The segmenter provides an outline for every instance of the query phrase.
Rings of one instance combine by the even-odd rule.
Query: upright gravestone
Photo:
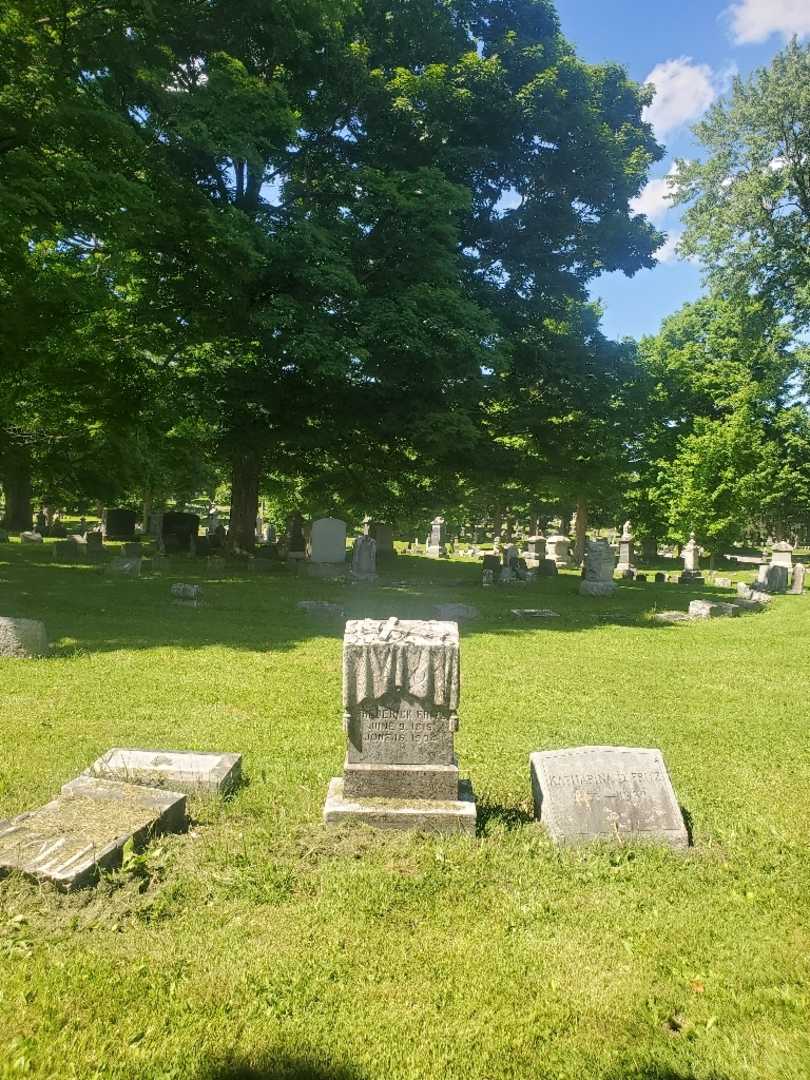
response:
[[[558,844],[570,844],[593,840],[651,840],[663,842],[675,848],[686,848],[689,842],[687,830],[660,750],[622,747],[587,746],[562,750],[534,752],[529,756],[535,815],[547,828],[552,840]]]
[[[700,547],[696,540],[695,533],[691,532],[688,543],[682,549],[682,556],[684,568],[677,581],[682,584],[701,584],[705,581],[700,570]]]
[[[372,537],[376,543],[376,554],[377,558],[382,560],[391,559],[396,555],[393,530],[390,526],[379,522],[370,522],[368,529],[368,535]]]
[[[476,807],[470,784],[460,781],[454,745],[460,689],[458,624],[444,621],[401,621],[392,617],[386,621],[354,620],[346,623],[343,654],[343,694],[344,726],[348,743],[343,777],[332,778],[324,810],[326,825],[360,821],[380,828],[475,833]]]
[[[619,541],[619,555],[618,564],[616,568],[619,573],[624,574],[634,570],[634,538],[631,527],[631,523],[628,519],[624,524],[622,534]]]
[[[761,564],[758,571],[756,585],[761,592],[772,594],[787,592],[789,569],[784,565],[772,563],[770,564]]]
[[[102,536],[104,540],[130,540],[134,536],[137,516],[135,512],[124,508],[105,508],[102,512]]]
[[[546,555],[546,539],[541,535],[532,535],[527,539],[526,544],[525,558],[528,565],[533,568],[536,568],[540,562],[544,560]]]
[[[303,523],[303,519],[300,513],[294,512],[289,517],[287,523],[286,537],[287,547],[287,558],[290,560],[300,560],[305,558],[306,554],[306,540],[304,534]]]
[[[360,581],[373,582],[376,578],[376,541],[370,536],[364,534],[354,539],[351,574],[354,579]]]
[[[802,595],[804,588],[804,583],[806,571],[806,566],[802,563],[798,562],[794,565],[790,593],[793,595]]]
[[[328,517],[318,519],[313,522],[310,538],[310,562],[317,564],[345,564],[346,556],[346,522],[335,518]]]
[[[785,566],[789,573],[793,565],[792,555],[794,550],[792,544],[782,541],[773,544],[772,548],[771,565]]]
[[[159,540],[162,545],[164,552],[169,554],[183,552],[194,553],[196,549],[196,543],[199,531],[199,516],[195,514],[177,511],[167,512],[161,514]]]
[[[580,584],[579,591],[580,595],[591,595],[600,596],[611,595],[615,590],[616,586],[613,580],[614,566],[614,554],[606,538],[586,541],[584,560],[584,576]]]
[[[438,557],[445,554],[446,546],[445,519],[440,516],[436,516],[431,523],[431,530],[428,539],[427,550],[427,554],[432,557]]]
[[[565,568],[574,566],[571,551],[571,542],[570,538],[561,534],[555,534],[547,538],[546,543],[546,558],[553,561],[558,568]]]

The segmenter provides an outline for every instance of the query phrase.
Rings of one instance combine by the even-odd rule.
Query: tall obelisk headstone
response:
[[[324,811],[326,825],[360,821],[381,828],[414,829],[437,832],[476,832],[476,806],[469,784],[460,780],[454,745],[460,689],[458,624],[444,621],[403,621],[393,618],[386,620],[350,620],[345,627],[343,658],[343,702],[347,749],[343,776],[331,780]]]

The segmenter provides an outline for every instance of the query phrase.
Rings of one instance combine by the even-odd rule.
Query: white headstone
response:
[[[311,530],[310,543],[310,561],[317,563],[344,563],[346,556],[346,523],[342,520],[330,517],[314,520]]]

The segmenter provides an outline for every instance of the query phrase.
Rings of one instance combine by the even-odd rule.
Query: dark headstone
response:
[[[667,577],[664,572],[656,572],[654,579],[656,583],[666,583]]]
[[[102,515],[102,535],[105,540],[130,540],[135,534],[136,513],[131,510],[120,508],[104,508]]]
[[[545,559],[540,561],[537,567],[536,572],[538,576],[558,576],[558,569],[554,560],[550,559]]]
[[[496,555],[493,554],[483,555],[482,562],[482,570],[490,570],[494,573],[499,573],[501,568],[501,559]]]
[[[195,550],[199,529],[199,516],[191,513],[166,511],[162,516],[160,538],[166,553],[191,552]]]

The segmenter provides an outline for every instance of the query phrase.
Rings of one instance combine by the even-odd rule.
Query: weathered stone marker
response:
[[[599,596],[612,595],[616,588],[613,578],[614,568],[614,555],[606,539],[587,540],[584,557],[584,575],[579,587],[579,594],[584,595],[592,595]]]
[[[125,842],[132,839],[137,846],[157,831],[179,831],[184,825],[186,813],[186,796],[179,793],[86,777],[80,777],[63,786],[59,796],[41,808],[0,823],[0,875],[15,869],[34,879],[50,881],[62,889],[68,890],[92,883],[100,868],[113,867],[120,863]]]
[[[552,751],[538,751],[529,756],[535,815],[547,828],[552,840],[559,845],[595,840],[655,840],[680,849],[688,846],[688,834],[661,752],[657,749],[592,746]]]
[[[790,592],[793,595],[803,595],[806,570],[804,563],[797,562],[794,566],[793,571]]]
[[[242,754],[189,751],[132,749],[115,747],[109,750],[84,772],[82,777],[93,777],[193,794],[207,793],[223,795],[233,790],[240,781]]]
[[[45,625],[41,621],[35,620],[0,617],[0,657],[17,658],[31,658],[48,654],[48,643]]]
[[[347,821],[362,821],[378,827],[475,834],[476,806],[469,784],[460,781],[454,746],[460,688],[458,625],[447,621],[401,621],[393,617],[385,622],[371,619],[346,622],[343,657],[343,693],[344,723],[348,744],[343,776],[332,779],[323,813],[327,826]]]

